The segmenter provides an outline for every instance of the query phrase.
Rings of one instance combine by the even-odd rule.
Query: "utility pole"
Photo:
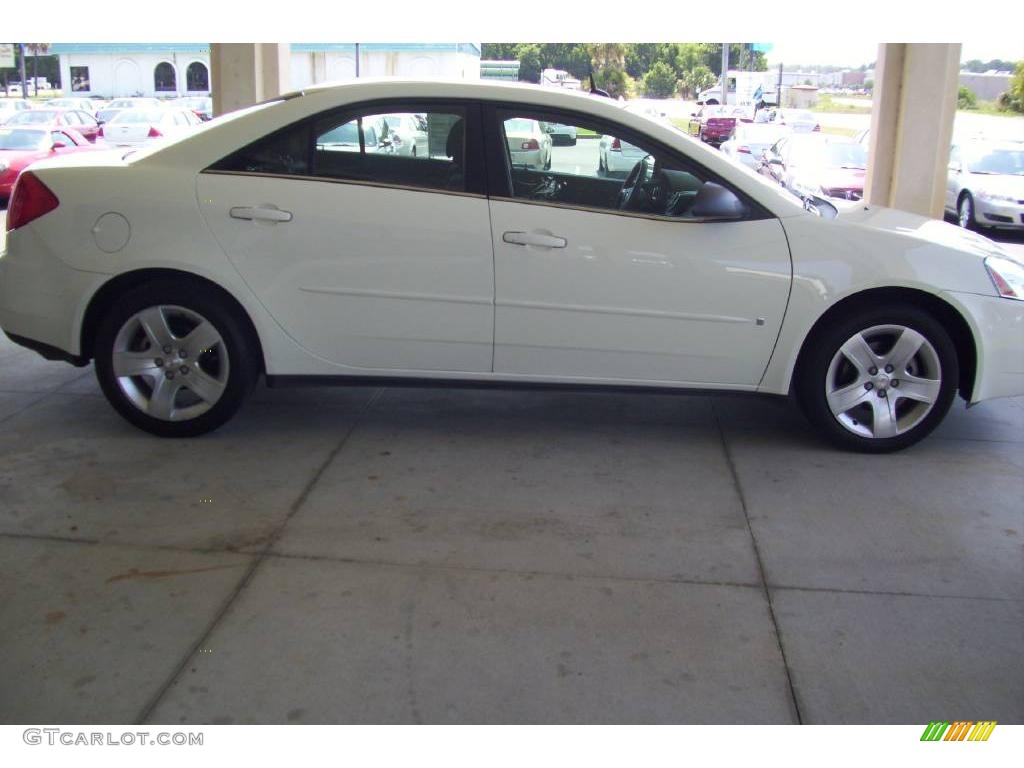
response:
[[[22,89],[22,94],[24,99],[28,100],[28,89],[26,67],[26,47],[24,43],[19,43],[20,57],[20,73]]]
[[[355,75],[357,79],[360,77],[360,44],[356,42],[355,47]]]
[[[728,104],[728,75],[729,43],[722,43],[722,64],[721,79],[722,101],[723,106]]]

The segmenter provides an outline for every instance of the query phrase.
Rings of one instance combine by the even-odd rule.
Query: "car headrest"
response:
[[[455,121],[450,130],[447,138],[445,151],[447,156],[453,158],[456,162],[460,162],[464,139],[464,120],[460,118]]]

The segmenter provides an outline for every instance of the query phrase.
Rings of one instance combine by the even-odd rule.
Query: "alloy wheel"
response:
[[[912,430],[930,413],[939,399],[942,386],[942,370],[937,350],[926,337],[912,328],[896,324],[872,326],[851,336],[832,357],[826,376],[825,391],[827,404],[834,417],[846,430],[860,437],[879,439],[896,437]]]
[[[154,418],[166,421],[187,421],[206,413],[221,399],[227,386],[230,368],[228,350],[220,333],[212,323],[194,310],[175,305],[159,305],[146,308],[132,315],[122,324],[114,340],[111,363],[117,385],[125,397],[140,411]]]

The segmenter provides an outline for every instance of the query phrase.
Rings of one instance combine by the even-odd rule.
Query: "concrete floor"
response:
[[[1024,722],[1024,445],[1024,399],[986,403],[967,413],[960,404],[935,436],[903,454],[875,457],[839,453],[822,445],[786,401],[727,397],[373,389],[260,390],[234,422],[215,434],[194,441],[161,441],[130,428],[102,399],[90,371],[44,361],[3,341],[0,351],[0,722],[152,723],[429,722],[925,723],[939,718]]]

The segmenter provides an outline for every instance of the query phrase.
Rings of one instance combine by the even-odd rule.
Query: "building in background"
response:
[[[1013,73],[1009,72],[990,71],[983,73],[977,73],[961,71],[959,75],[959,85],[967,87],[979,99],[989,101],[995,100],[1003,93],[1009,91]]]
[[[65,96],[99,96],[106,98],[133,96],[171,97],[189,95],[209,95],[210,81],[210,43],[62,43],[52,45],[49,51],[59,57],[62,89]],[[431,77],[477,79],[480,75],[480,45],[475,43],[377,43],[359,45],[359,75],[363,77],[390,76],[417,78]],[[298,89],[314,84],[356,78],[356,44],[291,44],[291,88]]]

